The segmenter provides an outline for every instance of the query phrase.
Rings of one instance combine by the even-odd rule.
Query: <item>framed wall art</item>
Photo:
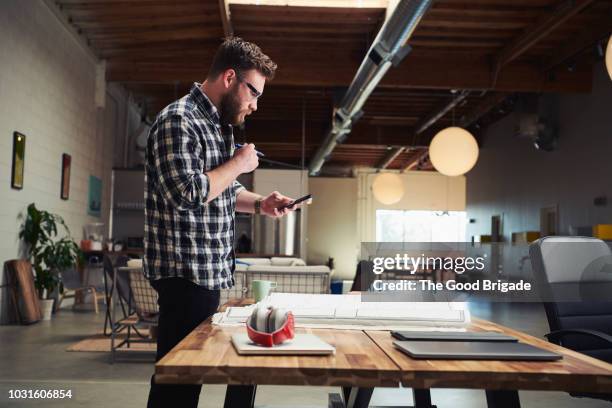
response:
[[[11,188],[19,190],[23,188],[24,180],[25,147],[26,140],[26,136],[20,133],[15,131],[13,135],[13,152],[12,156],[11,179]]]
[[[71,158],[71,156],[65,153],[62,156],[62,166],[61,187],[61,191],[60,195],[61,199],[65,200],[69,200],[70,182]]]
[[[100,178],[90,175],[89,180],[88,210],[88,214],[93,216],[100,217],[101,215],[102,188],[102,181]]]

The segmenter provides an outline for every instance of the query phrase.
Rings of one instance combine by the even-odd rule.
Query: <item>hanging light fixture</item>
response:
[[[606,52],[605,61],[608,73],[611,79],[612,79],[612,35],[611,35],[606,48]]]
[[[386,205],[390,205],[399,202],[404,195],[404,186],[401,177],[393,173],[379,173],[374,180],[372,186],[373,194],[377,201]]]
[[[476,163],[479,153],[478,145],[473,135],[469,132],[462,128],[453,126],[445,129],[436,134],[432,140],[429,147],[429,156],[435,169],[442,174],[449,176],[456,176],[464,174],[470,170]]]

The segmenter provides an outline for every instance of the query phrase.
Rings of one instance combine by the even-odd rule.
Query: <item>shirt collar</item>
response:
[[[220,126],[220,115],[218,110],[203,91],[201,88],[201,84],[196,82],[192,86],[190,90],[190,96],[194,99],[196,103],[216,124]]]

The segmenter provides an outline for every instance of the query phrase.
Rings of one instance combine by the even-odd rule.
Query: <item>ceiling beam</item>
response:
[[[379,85],[378,89],[392,88],[399,89],[419,88],[424,89],[446,89],[491,90],[507,92],[553,92],[586,93],[591,92],[591,66],[587,64],[580,64],[573,73],[558,69],[554,76],[546,75],[536,66],[526,63],[513,63],[501,70],[493,88],[490,79],[490,66],[486,59],[480,60],[473,58],[471,60],[446,58],[415,58],[408,58],[400,67],[390,70]],[[274,82],[275,85],[334,87],[348,85],[351,81],[358,63],[338,61],[332,64],[308,60],[283,61],[282,57],[275,59],[279,66]],[[128,64],[114,62],[110,59],[108,66],[107,80],[128,83],[159,83],[190,82],[200,79],[206,72],[210,63],[205,62],[181,66],[171,63],[167,64],[154,62],[146,63],[132,62]]]
[[[367,122],[373,125],[382,125],[386,126],[391,125],[395,125],[402,126],[407,125],[411,126],[418,120],[417,116],[385,116],[373,114],[364,114],[361,121]]]
[[[420,120],[415,126],[414,138],[438,122],[440,118],[441,118],[467,98],[469,91],[463,90],[448,103],[445,104]],[[383,158],[378,166],[379,169],[383,169],[389,166],[405,149],[403,146],[392,150]],[[413,140],[413,145],[417,140]]]
[[[465,115],[460,119],[459,124],[461,127],[466,128],[470,126],[476,122],[487,113],[496,106],[503,102],[511,94],[502,92],[492,92],[483,98],[470,112]]]
[[[612,24],[608,15],[602,19],[577,33],[571,40],[567,42],[559,49],[557,53],[545,60],[542,67],[543,71],[548,71],[562,64],[590,47],[594,46],[597,42],[608,38],[612,32]]]
[[[411,170],[418,166],[428,155],[429,151],[427,147],[420,152],[416,154],[407,162],[402,170],[402,172],[406,172]]]
[[[398,156],[404,152],[406,148],[404,147],[398,147],[392,149],[388,152],[386,154],[382,159],[377,165],[377,168],[381,170],[387,168]]]
[[[234,35],[234,31],[233,26],[231,20],[231,15],[229,7],[229,0],[219,0],[219,5],[221,20],[225,37],[231,37]]]
[[[261,120],[257,117],[259,110],[246,120],[244,136],[246,140],[250,142],[269,143],[288,142],[301,143],[302,129],[301,120]],[[386,150],[388,146],[408,146],[412,141],[412,128],[405,126],[375,126],[359,121],[352,130],[351,135],[343,145],[372,145],[383,146]],[[322,122],[310,122],[306,128],[306,140],[310,143],[316,144],[321,142],[329,124],[329,120]]]
[[[553,31],[574,16],[578,14],[595,1],[593,0],[563,0],[552,13],[546,13],[544,18],[539,21],[530,29],[526,31],[511,42],[498,53],[495,62],[495,71],[498,72],[504,66],[510,63],[521,56],[533,46],[547,36]]]
[[[447,103],[435,110],[430,114],[422,119],[415,127],[415,133],[416,135],[420,134],[433,125],[441,118],[457,106],[466,99],[470,92],[466,90],[461,90],[459,94],[452,99],[449,103]]]

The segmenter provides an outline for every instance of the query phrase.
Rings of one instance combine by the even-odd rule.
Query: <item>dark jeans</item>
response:
[[[158,293],[159,314],[156,361],[158,361],[203,321],[215,313],[218,307],[220,294],[219,290],[208,290],[194,283],[182,278],[166,278],[157,280],[151,282],[153,287]],[[156,384],[152,375],[151,384],[147,408],[160,407],[197,407],[201,389],[201,385],[188,385]]]

